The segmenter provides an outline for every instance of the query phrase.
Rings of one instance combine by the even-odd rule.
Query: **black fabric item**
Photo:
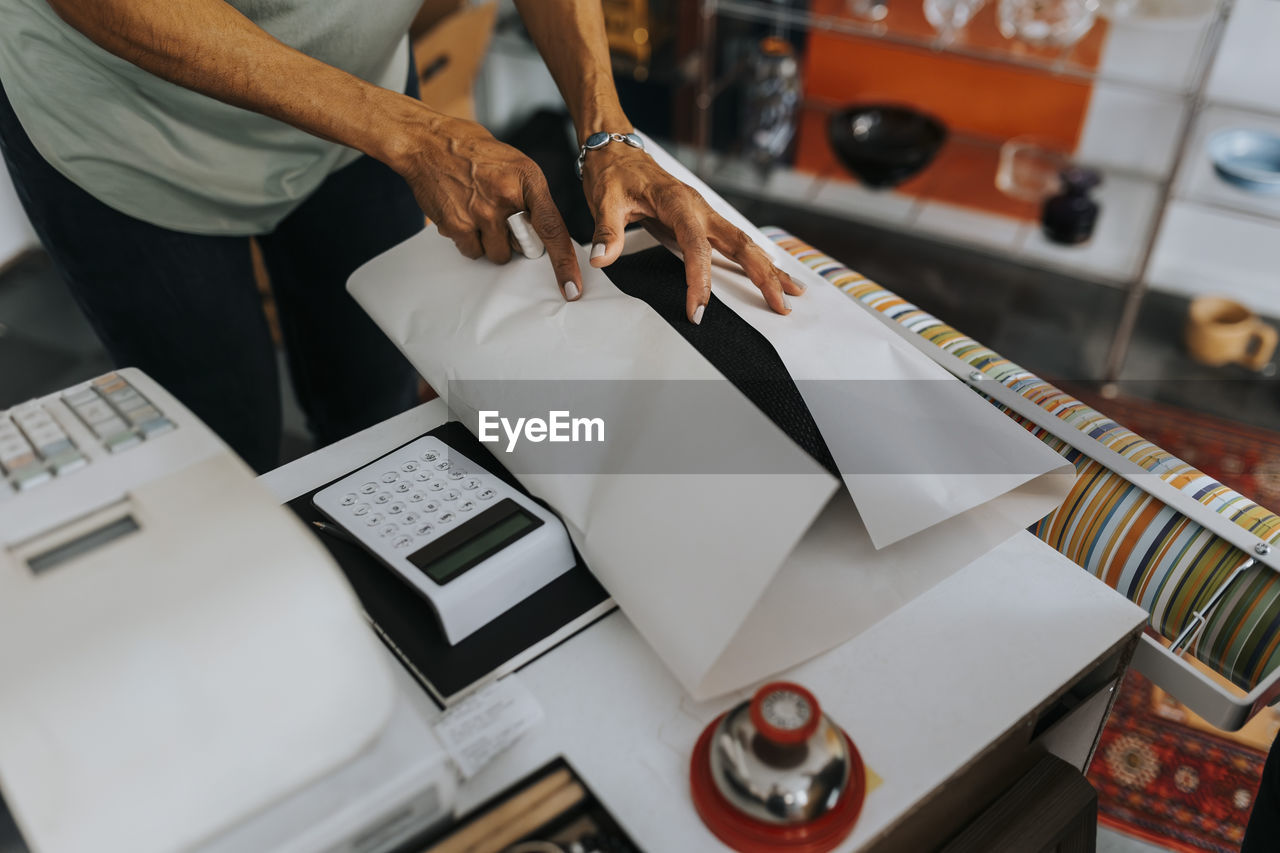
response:
[[[648,304],[787,435],[828,471],[839,477],[838,467],[799,391],[777,352],[764,336],[713,295],[705,309],[702,322],[696,326],[687,319],[685,269],[682,261],[662,246],[624,256],[605,269],[606,274],[621,291]]]
[[[1241,853],[1272,853],[1280,849],[1280,743],[1273,743],[1264,766],[1261,780],[1241,847]]]

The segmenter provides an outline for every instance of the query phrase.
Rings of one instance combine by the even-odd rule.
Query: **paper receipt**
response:
[[[469,779],[500,753],[544,719],[544,712],[537,700],[513,673],[483,688],[446,712],[435,725],[436,734],[457,766],[464,779]]]

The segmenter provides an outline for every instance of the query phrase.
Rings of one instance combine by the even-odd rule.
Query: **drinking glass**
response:
[[[945,36],[951,36],[963,29],[983,6],[986,0],[923,0],[923,10],[928,23]]]
[[[1073,44],[1086,34],[1092,26],[1097,15],[1099,0],[999,0],[997,8],[997,21],[1000,32],[1007,38],[1015,38],[1034,45],[1064,47]]]
[[[1066,154],[1032,137],[1023,136],[1008,140],[1001,147],[995,185],[1004,194],[1023,201],[1038,203],[1057,192],[1060,184],[1059,173],[1070,164]]]

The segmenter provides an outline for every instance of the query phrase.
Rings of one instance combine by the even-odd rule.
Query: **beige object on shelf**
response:
[[[1269,363],[1277,345],[1278,334],[1276,329],[1263,321],[1244,305],[1222,297],[1206,296],[1194,299],[1190,307],[1185,332],[1185,340],[1189,354],[1197,361],[1210,366],[1219,366],[1236,363],[1254,370],[1261,370]]]

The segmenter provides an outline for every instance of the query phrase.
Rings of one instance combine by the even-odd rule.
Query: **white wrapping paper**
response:
[[[1048,512],[1064,498],[1075,474],[1071,465],[870,318],[852,301],[784,254],[653,145],[658,161],[694,185],[809,287],[789,318],[771,314],[746,278],[717,268],[712,283],[716,295],[769,339],[794,377],[842,472],[879,471],[895,456],[913,460],[901,473],[845,473],[842,484],[801,450],[647,305],[620,292],[579,250],[585,292],[580,302],[563,302],[546,261],[517,260],[503,267],[465,259],[431,228],[364,266],[350,280],[351,293],[474,432],[478,410],[505,410],[526,390],[549,387],[515,380],[663,380],[625,383],[626,395],[599,402],[610,437],[594,471],[546,465],[549,444],[487,445],[528,489],[555,507],[591,569],[686,689],[698,700],[741,688],[849,639]],[[866,410],[857,400],[808,390],[821,385],[800,380],[853,380],[908,383],[902,411]],[[696,418],[697,437],[690,437],[681,395],[663,392],[676,380],[698,380],[698,397],[714,399]],[[714,436],[687,473],[664,464],[678,445],[706,434]],[[989,473],[932,473],[958,457]]]

